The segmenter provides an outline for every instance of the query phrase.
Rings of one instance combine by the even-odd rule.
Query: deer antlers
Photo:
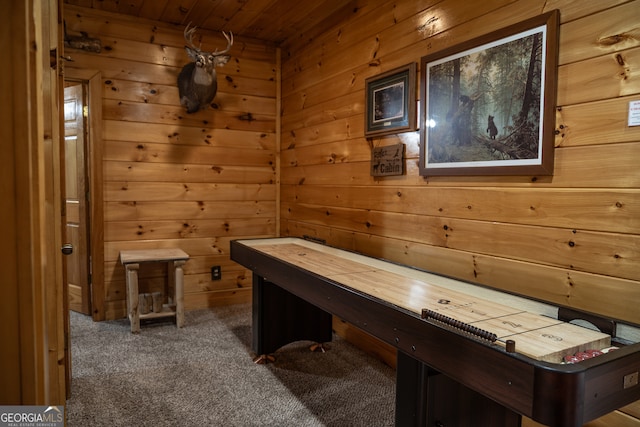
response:
[[[185,28],[184,33],[184,37],[187,42],[191,48],[201,53],[201,44],[196,47],[192,40],[195,33],[197,29],[197,26],[191,27],[191,21]],[[222,31],[223,35],[227,41],[227,47],[222,51],[218,52],[217,48],[212,54],[213,56],[217,56],[225,54],[229,51],[233,44],[233,33],[229,31],[229,36],[226,32]]]

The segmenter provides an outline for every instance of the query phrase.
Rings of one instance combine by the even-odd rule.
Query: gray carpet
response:
[[[394,420],[395,371],[381,362],[363,353],[342,339],[335,336],[328,352],[309,352],[309,342],[293,343],[277,351],[275,364],[257,365],[252,362],[251,343],[251,305],[236,305],[186,313],[185,327],[179,330],[170,322],[143,325],[139,335],[131,334],[128,320],[93,322],[88,316],[71,313],[72,377],[71,395],[66,408],[69,426],[302,426],[391,426]]]

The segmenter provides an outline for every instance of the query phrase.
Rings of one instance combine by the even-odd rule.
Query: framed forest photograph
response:
[[[422,58],[420,70],[420,174],[424,176],[447,175],[553,175],[555,113],[559,12],[555,10],[550,12]]]

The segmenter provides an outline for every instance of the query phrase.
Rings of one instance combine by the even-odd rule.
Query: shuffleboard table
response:
[[[322,343],[332,340],[332,316],[337,316],[397,349],[395,420],[397,426],[520,426],[523,415],[547,426],[576,427],[639,399],[640,335],[638,327],[513,295],[500,291],[299,238],[238,239],[231,242],[231,259],[251,270],[253,275],[252,348],[256,355],[269,356],[282,346],[295,341],[306,340]]]

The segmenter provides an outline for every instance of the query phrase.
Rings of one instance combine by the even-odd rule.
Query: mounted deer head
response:
[[[223,51],[203,52],[200,46],[196,47],[192,40],[197,27],[189,28],[191,24],[188,24],[184,31],[184,37],[188,44],[185,49],[190,59],[193,61],[183,67],[178,77],[178,83],[180,102],[187,110],[187,113],[193,113],[210,105],[215,96],[217,89],[216,73],[215,66],[222,66],[228,62],[230,56],[226,54],[230,49],[233,44],[233,34],[228,35],[224,32],[222,32],[227,41],[227,46]]]

